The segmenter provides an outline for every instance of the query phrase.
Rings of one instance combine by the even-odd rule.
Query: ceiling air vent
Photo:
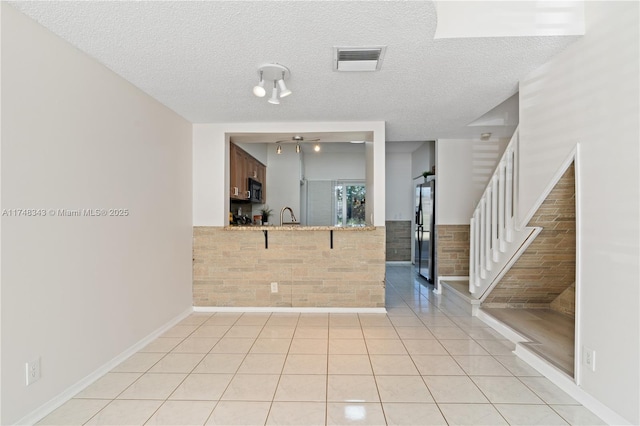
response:
[[[382,60],[387,46],[375,46],[373,47],[334,47],[334,62],[333,67],[334,71],[358,72],[359,71],[376,71],[380,70]]]

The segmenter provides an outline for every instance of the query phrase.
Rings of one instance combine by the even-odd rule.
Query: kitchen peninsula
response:
[[[193,286],[194,306],[201,307],[343,308],[384,308],[385,298],[385,227],[283,226],[233,226],[223,227],[195,226],[194,230],[193,253]],[[272,292],[272,283],[276,283],[277,292]]]

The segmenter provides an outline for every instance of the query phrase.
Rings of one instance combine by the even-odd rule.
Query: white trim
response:
[[[574,342],[574,377],[576,385],[580,386],[582,382],[582,366],[581,362],[582,334],[582,299],[581,272],[581,233],[581,216],[580,177],[580,164],[579,160],[580,150],[580,143],[577,143],[575,149],[574,165],[575,205],[575,236],[576,240],[575,265],[575,299]]]
[[[576,156],[577,145],[575,146],[560,166],[549,183],[533,205],[523,220],[518,221],[519,226],[518,229],[522,229],[526,227],[529,222],[533,217],[539,208],[546,199],[550,193],[555,187],[563,175],[567,170],[569,166],[574,160]]]
[[[539,372],[545,377],[589,410],[599,417],[609,425],[632,425],[628,421],[593,397],[576,384],[571,378],[527,348],[517,344],[514,352],[517,356]]]
[[[367,314],[371,313],[376,314],[386,314],[387,312],[385,308],[370,308],[348,307],[218,307],[198,306],[193,308],[194,312],[216,313],[217,312],[235,312],[258,313],[263,313],[267,312],[274,313],[362,313]]]
[[[136,343],[100,367],[53,398],[29,413],[15,423],[17,425],[32,425],[36,423],[59,407],[81,391],[103,376],[132,355],[140,350],[192,313],[195,311],[191,307],[140,340]]]

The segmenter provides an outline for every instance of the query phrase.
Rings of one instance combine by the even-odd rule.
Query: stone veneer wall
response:
[[[570,286],[575,282],[576,235],[575,226],[575,186],[574,167],[572,163],[530,221],[528,226],[543,228],[541,232],[488,296],[482,306],[498,308],[549,308],[551,303]]]
[[[385,229],[381,227],[356,230],[334,230],[334,248],[330,249],[330,234],[328,230],[268,230],[268,249],[265,249],[265,237],[260,229],[231,230],[219,227],[194,227],[193,264],[193,305],[198,306],[225,307],[364,307],[379,308],[385,306]],[[271,282],[278,282],[278,293],[271,293]]]
[[[437,225],[436,247],[437,253],[437,272],[438,276],[469,276],[469,270],[470,231],[470,225]]]
[[[411,261],[411,246],[412,242],[411,233],[411,221],[386,221],[386,261]]]
[[[575,318],[575,283],[570,286],[558,296],[555,300],[550,303],[550,309],[568,316]]]

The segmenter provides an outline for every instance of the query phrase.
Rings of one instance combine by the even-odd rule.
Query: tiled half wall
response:
[[[564,313],[573,316],[569,311],[574,304],[570,304],[565,300],[559,300],[556,304],[551,303],[575,283],[576,236],[575,217],[575,187],[574,166],[571,164],[530,221],[528,225],[544,228],[533,242],[505,275],[485,300],[482,306],[497,308],[551,308],[556,307]],[[570,289],[562,298],[571,297],[572,293]]]
[[[379,308],[385,306],[385,228],[379,227],[357,231],[337,230],[333,232],[333,250],[330,246],[330,232],[326,230],[278,230],[268,231],[268,248],[265,248],[265,237],[262,230],[229,230],[219,227],[194,227],[193,256],[193,306],[228,307],[358,307]],[[271,293],[271,282],[278,282],[278,293]]]
[[[411,261],[411,246],[412,242],[411,233],[411,221],[386,221],[386,261]]]
[[[437,225],[436,249],[437,251],[437,272],[438,276],[469,276],[469,270],[470,232],[470,225]]]

